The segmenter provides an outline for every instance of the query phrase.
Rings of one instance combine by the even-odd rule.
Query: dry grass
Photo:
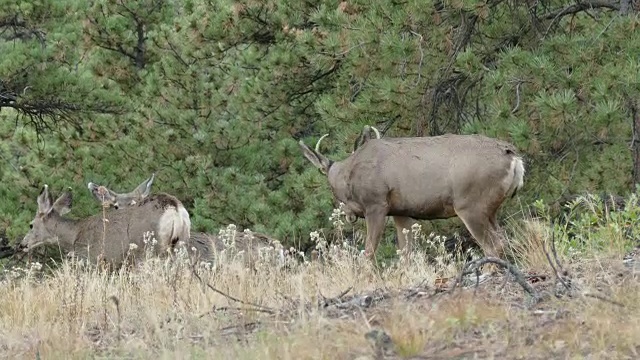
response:
[[[25,270],[12,270],[0,284],[0,358],[84,359],[90,357],[127,358],[290,359],[349,359],[402,358],[406,359],[487,358],[523,359],[571,358],[635,359],[640,351],[640,283],[634,269],[622,265],[622,251],[607,251],[604,257],[590,252],[577,260],[561,254],[560,258],[575,289],[568,295],[557,283],[540,245],[549,242],[550,230],[532,222],[524,224],[513,251],[523,258],[523,267],[545,277],[532,285],[541,293],[554,294],[533,307],[525,307],[527,296],[519,285],[502,276],[496,276],[476,288],[472,286],[451,292],[439,289],[434,285],[438,276],[455,277],[462,265],[440,256],[428,261],[421,253],[381,269],[376,269],[349,245],[329,246],[317,235],[318,247],[323,256],[323,262],[290,261],[285,266],[277,261],[276,251],[269,252],[249,270],[244,262],[227,253],[213,267],[203,264],[191,267],[187,255],[179,251],[174,261],[151,258],[133,270],[108,273],[73,260],[66,260],[54,270],[40,269],[36,263]],[[385,344],[374,331],[381,330],[392,339]],[[369,295],[367,306],[354,306],[354,302],[362,303],[363,295]],[[335,298],[348,289],[352,289],[340,299]],[[242,301],[233,300],[213,288]],[[195,270],[203,283],[191,272]]]

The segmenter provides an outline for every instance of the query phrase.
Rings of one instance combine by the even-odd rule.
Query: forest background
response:
[[[193,230],[214,232],[230,223],[279,238],[285,245],[307,247],[310,231],[332,228],[328,217],[335,206],[326,179],[302,155],[297,143],[300,138],[312,146],[324,132],[323,152],[335,161],[347,157],[364,125],[375,125],[386,136],[428,136],[449,133],[478,133],[510,141],[519,148],[526,161],[525,187],[516,199],[506,202],[501,217],[515,217],[538,199],[550,204],[567,194],[583,192],[626,194],[635,190],[639,175],[640,142],[637,137],[640,72],[639,2],[628,0],[561,1],[557,0],[441,0],[307,1],[143,0],[0,0],[0,231],[13,240],[25,233],[35,213],[37,195],[46,182],[56,196],[69,186],[75,193],[73,217],[95,214],[99,208],[85,187],[90,180],[126,192],[156,172],[153,191],[167,191],[181,199],[191,214]],[[429,223],[447,231],[462,224],[455,220]],[[386,238],[394,236],[389,225]],[[365,228],[361,220],[355,229]]]

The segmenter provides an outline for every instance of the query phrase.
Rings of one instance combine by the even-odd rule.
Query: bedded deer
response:
[[[400,249],[410,249],[409,240],[402,229],[410,229],[415,220],[429,220],[459,217],[487,256],[504,256],[504,237],[497,221],[497,212],[504,201],[513,196],[522,188],[525,170],[522,159],[511,143],[480,135],[455,135],[451,134],[429,137],[382,138],[376,130],[376,137],[369,135],[357,142],[351,155],[342,161],[332,161],[320,152],[320,144],[329,134],[323,135],[316,144],[315,149],[310,148],[300,139],[299,144],[305,157],[327,177],[334,197],[345,205],[346,219],[365,218],[367,231],[365,253],[369,257],[374,258],[385,224],[386,216],[392,216],[394,220]]]
[[[148,198],[156,175],[152,174],[150,178],[146,179],[133,190],[126,193],[118,193],[101,185],[91,182],[88,183],[88,188],[94,196],[104,207],[117,209],[126,209],[137,206]],[[224,241],[222,236],[214,235],[202,232],[191,232],[189,240],[186,244],[190,255],[196,253],[198,261],[207,261],[215,258],[216,254],[228,248]],[[228,236],[234,236],[235,250],[244,252],[249,263],[256,259],[261,249],[271,247],[275,240],[264,234],[258,233],[252,233],[251,236],[243,232],[236,231]],[[281,259],[284,255],[280,254]]]
[[[156,254],[163,257],[177,241],[188,241],[190,229],[190,217],[184,215],[185,209],[179,200],[169,194],[159,194],[147,197],[136,206],[117,211],[112,210],[82,219],[74,219],[64,216],[71,210],[72,196],[71,191],[66,191],[54,202],[45,184],[37,199],[38,208],[30,230],[19,245],[20,249],[27,252],[42,245],[58,245],[64,253],[72,252],[79,258],[85,259],[96,264],[102,259],[115,267],[119,267],[130,257],[140,259],[143,254],[145,234],[152,231],[159,245],[156,249]]]

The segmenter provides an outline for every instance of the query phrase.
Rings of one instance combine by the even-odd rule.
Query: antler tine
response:
[[[377,128],[376,128],[372,126],[370,126],[371,130],[372,128],[375,133],[378,140],[379,138],[380,140],[381,136],[380,133]]]
[[[320,138],[316,144],[315,149],[316,152],[319,152],[319,147],[322,140],[330,134],[327,134],[329,133],[325,134]]]

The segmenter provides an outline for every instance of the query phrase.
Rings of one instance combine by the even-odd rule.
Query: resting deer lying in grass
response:
[[[352,155],[341,161],[332,161],[319,151],[321,142],[328,134],[323,135],[316,144],[315,149],[310,148],[300,139],[299,144],[305,157],[327,177],[334,197],[345,205],[346,219],[365,218],[367,231],[365,255],[374,257],[384,228],[386,216],[393,216],[400,249],[409,249],[408,239],[402,229],[410,229],[415,219],[427,220],[459,217],[487,256],[503,256],[505,247],[503,235],[497,221],[497,213],[504,200],[515,195],[522,186],[525,170],[522,161],[513,145],[503,141],[479,135],[445,135],[432,137],[380,138],[376,130],[376,137],[366,136],[355,146]]]
[[[116,209],[126,209],[138,206],[138,204],[143,203],[149,196],[155,176],[153,173],[152,176],[144,181],[133,190],[127,193],[119,193],[100,185],[90,182],[88,184],[88,188],[99,202],[105,207],[112,207]],[[206,261],[215,258],[215,255],[228,247],[223,236],[213,235],[201,232],[191,232],[189,241],[186,244],[190,254],[194,253],[193,248],[198,259]],[[226,236],[233,239],[234,246],[236,251],[242,251],[247,255],[247,259],[250,262],[257,257],[260,249],[271,247],[275,240],[266,235],[258,233],[252,233],[251,236],[243,232],[233,231],[233,233],[227,232]]]
[[[72,194],[68,191],[64,193],[54,202],[45,184],[37,199],[38,209],[35,217],[31,223],[31,228],[18,247],[27,252],[41,245],[57,245],[66,253],[72,252],[78,257],[97,263],[101,259],[116,267],[120,267],[129,256],[139,259],[143,257],[145,233],[152,231],[159,245],[156,249],[156,254],[163,256],[178,241],[188,241],[190,226],[189,218],[184,216],[184,208],[179,200],[170,195],[160,194],[149,197],[135,206],[119,211],[109,211],[82,219],[73,219],[63,216],[71,210]]]

